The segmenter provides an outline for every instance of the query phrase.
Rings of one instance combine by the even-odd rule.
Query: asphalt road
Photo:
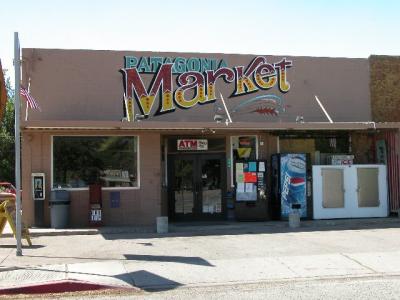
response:
[[[220,300],[245,299],[297,299],[305,299],[309,300],[316,299],[339,299],[343,300],[366,299],[377,299],[381,300],[390,299],[400,299],[400,276],[387,276],[381,277],[345,278],[324,280],[326,279],[295,281],[259,282],[245,284],[206,286],[189,288],[185,287],[164,291],[140,292],[101,291],[61,294],[28,296],[10,297],[6,299],[71,299],[75,300],[82,299],[118,299],[122,300],[127,299],[165,299],[184,300],[189,299],[193,300],[216,299]]]

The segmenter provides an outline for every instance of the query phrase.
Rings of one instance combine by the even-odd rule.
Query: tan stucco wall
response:
[[[118,225],[145,225],[154,224],[156,216],[167,215],[168,201],[162,187],[162,180],[164,176],[161,172],[161,140],[174,135],[166,135],[162,132],[145,132],[105,131],[48,131],[27,130],[23,131],[22,153],[23,219],[29,225],[34,225],[34,203],[31,196],[31,173],[42,172],[46,175],[45,225],[50,225],[50,212],[48,206],[51,190],[51,143],[53,135],[138,135],[140,140],[139,152],[140,166],[140,190],[120,190],[121,194],[120,208],[110,208],[109,197],[110,190],[103,190],[103,218],[104,224],[109,226]],[[277,137],[268,133],[260,132],[239,131],[232,133],[220,133],[219,136],[226,139],[226,159],[230,159],[230,137],[240,135],[256,135],[258,140],[259,159],[267,160],[267,171],[269,175],[269,159],[272,154],[277,152]],[[71,192],[71,204],[70,227],[88,227],[89,190],[79,190]],[[231,168],[226,168],[227,190],[231,190]],[[271,187],[267,183],[268,190]],[[199,133],[194,131],[194,135]]]
[[[120,121],[123,116],[123,79],[120,69],[124,67],[124,55],[142,56],[181,57],[208,57],[226,60],[229,67],[240,66],[247,67],[256,55],[245,55],[209,53],[175,53],[153,52],[111,51],[39,49],[23,49],[23,84],[30,78],[30,91],[42,107],[42,112],[30,111],[29,120],[82,120],[105,121]],[[218,97],[221,91],[231,112],[234,122],[295,122],[296,116],[301,115],[306,122],[326,122],[327,119],[315,99],[316,94],[335,122],[362,121],[371,121],[369,86],[369,64],[367,59],[313,57],[274,56],[265,55],[270,63],[278,62],[285,57],[293,62],[293,66],[287,71],[287,79],[291,87],[287,93],[281,93],[276,86],[268,90],[260,90],[255,93],[234,97],[230,97],[234,89],[235,83],[226,84],[219,78],[216,86]],[[272,94],[280,96],[287,111],[275,116],[259,113],[234,113],[232,109],[239,104],[254,97],[267,94]],[[211,104],[197,105],[189,109],[176,108],[175,112],[150,117],[150,121],[164,121],[213,122],[215,107]],[[141,74],[147,89],[155,74]],[[158,107],[158,96],[152,112]],[[136,105],[135,111],[139,112]],[[176,84],[174,79],[174,89]]]
[[[375,122],[400,122],[400,56],[372,56],[369,58],[370,64],[370,83],[371,97],[372,117]]]
[[[73,132],[69,133],[65,131],[57,132],[23,131],[22,153],[23,219],[29,225],[34,224],[34,204],[31,195],[31,173],[38,172],[45,172],[46,180],[45,223],[50,225],[50,210],[48,209],[48,202],[51,190],[50,186],[51,182],[51,135],[70,135],[74,134],[91,135],[139,135],[140,169],[140,189],[125,190],[121,190],[120,208],[110,208],[109,195],[110,190],[103,190],[103,216],[104,224],[109,225],[145,225],[154,224],[156,217],[161,215],[160,151],[160,133],[134,133],[102,131],[80,132]],[[71,227],[80,227],[88,225],[89,191],[71,191],[71,211],[70,222]]]

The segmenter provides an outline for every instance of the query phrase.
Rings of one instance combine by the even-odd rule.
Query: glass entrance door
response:
[[[195,189],[195,180],[194,176],[195,166],[195,158],[191,156],[187,156],[174,160],[173,165],[174,172],[172,180],[173,187],[174,209],[174,213],[180,215],[193,215],[194,209],[194,202],[196,190]]]
[[[226,171],[224,165],[224,155],[220,154],[184,154],[182,155],[171,155],[169,159],[169,199],[170,215],[172,219],[179,220],[196,220],[219,219],[225,217],[225,205],[223,196],[225,193],[226,179],[225,175]]]

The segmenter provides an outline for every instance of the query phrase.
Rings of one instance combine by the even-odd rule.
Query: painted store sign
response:
[[[146,117],[150,115],[156,105],[156,95],[160,95],[158,106],[154,113],[156,115],[174,112],[177,108],[188,109],[198,105],[213,103],[217,100],[216,82],[221,79],[228,85],[232,86],[231,94],[227,98],[235,97],[253,93],[262,90],[269,90],[276,85],[282,93],[289,92],[290,86],[287,77],[287,71],[292,65],[292,61],[285,58],[273,63],[268,61],[265,56],[257,56],[246,66],[240,66],[228,67],[226,61],[209,58],[187,58],[178,57],[174,59],[167,57],[143,57],[125,56],[125,67],[121,70],[124,76],[125,98],[128,119],[133,120],[134,99],[142,114]],[[276,107],[271,110],[271,108],[260,107],[258,113],[263,114],[279,114],[278,108],[282,108],[279,97],[275,95],[263,95],[253,98],[252,102],[269,101],[274,102]],[[141,74],[154,73],[149,85],[145,84]],[[235,110],[243,110],[247,104],[243,103],[235,108]],[[263,97],[267,99],[257,99]]]

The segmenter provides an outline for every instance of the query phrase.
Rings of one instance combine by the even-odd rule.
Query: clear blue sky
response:
[[[211,52],[344,57],[367,57],[371,54],[400,55],[400,1],[392,0],[360,1],[330,0],[288,0],[284,1],[254,0],[211,0],[196,1],[184,0],[153,0],[135,1],[121,0],[105,1],[74,0],[62,1],[37,0],[33,1],[1,1],[0,56],[4,68],[9,69],[8,75],[12,77],[13,31],[19,31],[21,47],[89,49],[173,51],[182,52]]]

